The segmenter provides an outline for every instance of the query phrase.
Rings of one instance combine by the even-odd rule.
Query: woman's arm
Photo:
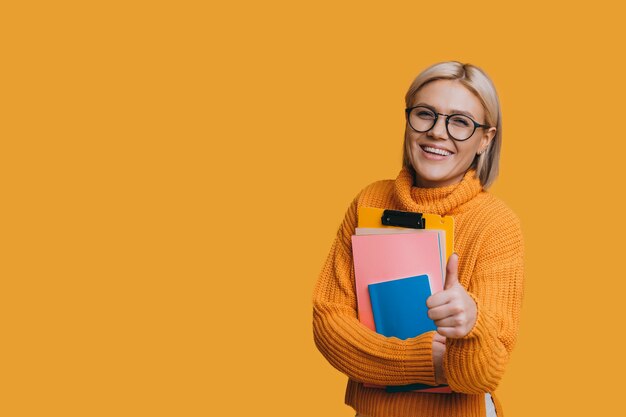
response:
[[[453,391],[465,393],[483,393],[495,390],[503,375],[517,337],[523,292],[523,280],[524,270],[523,261],[524,251],[522,235],[518,220],[514,218],[511,222],[494,227],[482,246],[466,291],[474,299],[476,306],[476,320],[469,333],[460,338],[447,337],[446,350],[443,365],[448,382]]]
[[[385,337],[369,329],[360,323],[357,317],[357,307],[355,291],[351,238],[357,223],[357,196],[352,203],[346,213],[318,279],[313,296],[313,329],[316,346],[328,361],[337,369],[357,381],[382,385],[402,385],[416,383],[436,385],[432,355],[433,332],[428,332],[417,337],[405,340]]]

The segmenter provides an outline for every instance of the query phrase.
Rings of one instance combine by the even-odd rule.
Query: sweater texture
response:
[[[413,174],[403,167],[396,179],[378,181],[364,188],[352,201],[339,228],[314,289],[313,300],[313,330],[316,346],[331,365],[349,377],[344,402],[361,414],[371,417],[422,417],[485,416],[485,393],[491,393],[499,417],[504,414],[494,392],[503,375],[517,337],[523,292],[523,239],[518,218],[504,203],[483,189],[473,170],[468,171],[460,183],[440,188],[415,188]],[[362,206],[454,216],[455,225],[454,251],[459,255],[459,281],[477,304],[477,321],[468,335],[458,339],[447,338],[443,366],[452,394],[440,394],[413,392],[389,393],[381,389],[363,387],[363,383],[382,385],[401,385],[415,383],[436,385],[432,355],[433,331],[405,340],[385,337],[365,327],[358,321],[351,239],[357,225],[357,209]]]

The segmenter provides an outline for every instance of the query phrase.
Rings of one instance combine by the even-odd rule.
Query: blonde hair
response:
[[[476,174],[484,188],[489,187],[497,177],[499,169],[499,161],[502,138],[502,118],[498,95],[492,81],[482,69],[476,66],[455,61],[436,63],[421,72],[412,83],[405,97],[406,107],[411,107],[416,93],[426,84],[439,79],[456,80],[476,95],[481,102],[485,111],[485,121],[477,121],[497,128],[494,138],[490,142],[486,150],[479,155],[476,155],[470,167],[476,169]],[[415,172],[411,163],[407,149],[407,142],[405,133],[403,156],[403,166],[408,168],[415,177]]]

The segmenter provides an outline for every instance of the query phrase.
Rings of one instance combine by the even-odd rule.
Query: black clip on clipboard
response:
[[[422,216],[422,213],[418,213],[408,212],[393,210],[384,210],[381,220],[383,225],[394,226],[417,229],[425,229],[425,220]]]

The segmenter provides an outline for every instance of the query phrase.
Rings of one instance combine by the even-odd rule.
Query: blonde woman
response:
[[[516,340],[523,292],[523,239],[518,218],[506,205],[486,190],[497,176],[502,136],[501,110],[495,87],[484,71],[473,65],[456,62],[443,62],[431,66],[418,75],[406,94],[406,124],[402,167],[396,179],[377,181],[362,189],[349,206],[315,286],[313,300],[313,329],[316,346],[331,365],[349,377],[344,402],[355,409],[357,416],[378,417],[503,416],[502,408],[494,393],[502,377]],[[351,239],[358,221],[357,209],[362,206],[453,216],[455,221],[455,253],[448,261],[445,288],[427,299],[428,313],[438,330],[405,340],[385,337],[363,326],[357,316]],[[363,384],[402,385],[413,383],[433,385],[447,383],[453,392],[446,394],[425,393],[416,391],[392,393]]]

